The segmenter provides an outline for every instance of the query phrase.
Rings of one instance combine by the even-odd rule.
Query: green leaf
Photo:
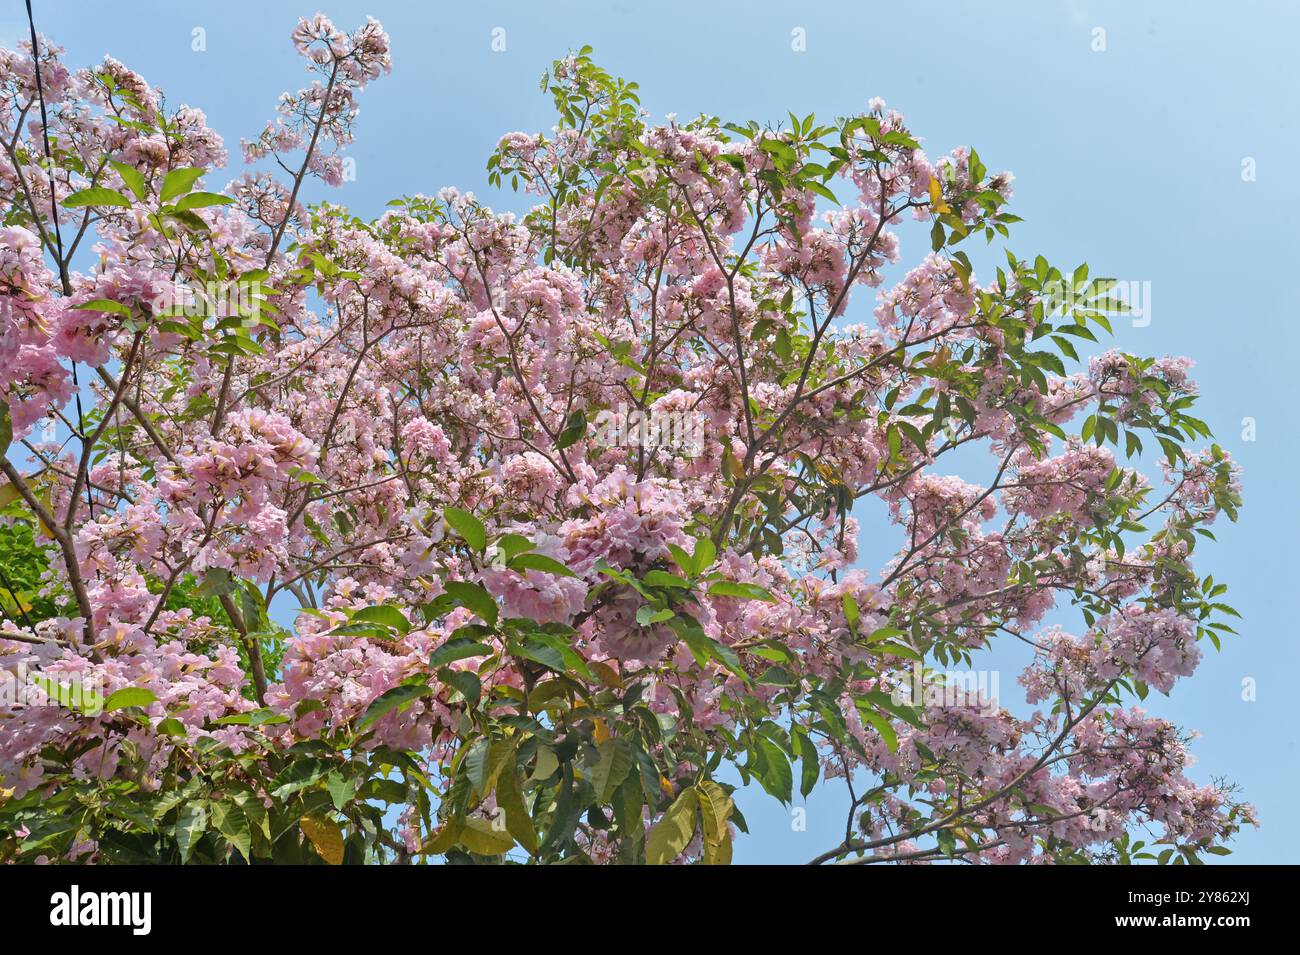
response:
[[[465,581],[446,581],[445,588],[457,605],[469,609],[491,626],[495,626],[499,616],[499,608],[491,594],[479,584]]]
[[[639,626],[645,627],[671,619],[675,616],[675,611],[669,607],[658,609],[650,605],[645,605],[637,609],[636,620]]]
[[[859,714],[876,728],[891,752],[896,752],[898,747],[897,735],[891,723],[883,716],[867,706],[858,706]]]
[[[527,643],[531,646],[537,647],[543,645],[561,654],[566,672],[576,673],[586,679],[593,679],[593,674],[584,657],[574,649],[568,639],[557,634],[541,632],[534,632],[528,636]]]
[[[122,162],[110,160],[110,165],[119,175],[138,200],[143,201],[147,195],[147,187],[144,175],[132,166]]]
[[[843,610],[850,630],[856,637],[857,629],[857,624],[860,618],[860,611],[857,602],[850,593],[846,592],[842,596],[842,602]]]
[[[932,251],[938,252],[944,246],[946,239],[942,223],[937,217],[931,229],[931,237]]]
[[[493,652],[489,647],[477,641],[466,638],[451,638],[432,652],[428,664],[430,669],[436,669],[449,663],[475,656],[488,656]]]
[[[326,787],[331,797],[332,802],[336,809],[341,811],[356,795],[358,787],[358,780],[345,777],[342,773],[336,771],[328,774],[326,778]]]
[[[771,795],[787,805],[792,800],[793,782],[792,767],[786,754],[774,741],[766,737],[760,737],[757,742],[758,758],[755,773],[764,789]]]
[[[29,678],[46,693],[47,697],[58,705],[84,714],[95,715],[103,711],[104,701],[99,694],[80,683],[64,684],[44,675],[34,674]]]
[[[679,589],[690,589],[690,584],[682,578],[662,570],[652,569],[646,573],[643,579],[643,583],[656,587],[667,587]]]
[[[513,646],[511,652],[516,656],[530,660],[557,672],[563,672],[565,668],[565,659],[563,653],[558,648],[539,641],[530,640],[519,645]]]
[[[498,537],[495,543],[496,548],[502,555],[505,560],[509,561],[517,555],[533,549],[533,543],[521,535],[512,533],[506,533]]]
[[[529,569],[536,570],[562,577],[576,577],[576,574],[559,561],[542,554],[529,552],[517,555],[508,561],[507,565],[511,570],[521,571]]]
[[[166,214],[183,225],[190,231],[207,233],[209,227],[206,222],[193,211],[183,210],[175,210]]]
[[[157,701],[158,697],[149,689],[134,687],[125,687],[110,694],[104,704],[105,711],[110,712],[133,706],[147,706]]]
[[[664,865],[676,859],[685,849],[693,837],[696,824],[697,795],[693,787],[683,790],[665,812],[659,822],[649,834],[646,843],[646,862],[651,865]]]
[[[572,413],[568,419],[565,427],[558,436],[555,443],[557,449],[562,450],[574,444],[586,434],[587,428],[587,419],[584,411],[579,410]]]
[[[750,679],[734,650],[707,635],[697,621],[686,615],[679,613],[668,623],[688,646],[697,663],[702,666],[711,659],[718,660],[743,682],[749,683]]]
[[[107,299],[95,299],[72,307],[76,309],[115,313],[128,317],[132,316],[132,310],[126,304]]]
[[[223,717],[214,722],[218,725],[246,725],[251,726],[274,725],[286,723],[290,720],[287,715],[278,713],[268,708],[262,708],[257,710]]]
[[[204,174],[205,170],[191,167],[183,167],[168,172],[164,180],[160,196],[161,202],[167,202],[188,192],[193,186],[196,180]]]
[[[93,206],[107,206],[130,207],[131,203],[129,199],[116,191],[101,187],[93,187],[72,193],[61,202],[65,208],[77,208]]]
[[[208,192],[195,192],[181,198],[175,205],[176,211],[183,211],[198,208],[232,204],[236,201],[230,197]]]
[[[536,854],[538,847],[537,833],[532,818],[528,812],[515,762],[513,746],[502,767],[495,791],[498,806],[504,811],[507,830],[517,843],[531,854]]]
[[[416,699],[433,694],[433,689],[425,683],[400,684],[385,692],[371,703],[357,727],[359,733],[387,714],[407,705]]]
[[[184,725],[177,719],[173,717],[168,717],[159,721],[155,727],[155,731],[159,733],[183,739],[188,735]]]
[[[355,612],[351,617],[351,621],[358,622],[374,622],[393,629],[402,634],[410,632],[411,624],[404,614],[397,608],[391,605],[384,604],[363,608]]]
[[[634,763],[634,755],[630,744],[623,739],[613,738],[603,741],[598,748],[599,758],[591,776],[591,782],[596,794],[597,802],[606,804],[612,796],[615,789],[623,782]]]
[[[463,774],[479,796],[486,796],[494,789],[497,779],[507,762],[507,757],[514,759],[514,744],[504,739],[492,740],[480,739],[469,748],[462,763]]]
[[[330,630],[329,634],[341,636],[354,636],[390,640],[394,639],[394,632],[387,626],[376,623],[357,622],[341,625]]]
[[[695,570],[694,558],[682,548],[674,543],[670,542],[666,545],[673,560],[682,571],[688,575],[694,574]]]
[[[482,553],[486,547],[486,531],[483,524],[475,517],[468,512],[458,508],[449,507],[444,510],[444,519],[471,547],[475,552]]]
[[[804,733],[798,731],[793,737],[799,750],[801,761],[801,770],[800,793],[806,799],[816,785],[820,770],[820,760],[815,743]]]
[[[716,547],[710,538],[704,537],[696,540],[693,555],[694,571],[697,575],[702,573],[715,562],[716,554]]]
[[[481,682],[476,674],[467,670],[453,670],[445,666],[438,670],[438,676],[441,681],[459,691],[471,707],[477,705],[482,693]]]
[[[776,602],[776,598],[766,589],[754,584],[729,581],[719,581],[709,586],[708,595],[761,600],[767,602]]]
[[[819,182],[812,180],[805,180],[803,184],[808,189],[834,203],[840,203],[835,194],[827,187]]]
[[[12,425],[12,421],[7,403],[0,401],[0,459],[6,454],[12,442],[13,434]]]
[[[206,802],[199,800],[190,800],[182,804],[177,821],[173,830],[181,855],[182,862],[188,862],[198,842],[207,829],[208,823],[208,811]]]
[[[268,842],[272,839],[268,812],[258,796],[250,792],[236,792],[231,797],[235,804],[241,808],[252,827],[262,834]]]
[[[246,861],[250,860],[251,844],[251,830],[248,818],[240,807],[233,803],[217,802],[212,804],[211,816],[213,827],[240,852]]]
[[[195,591],[199,596],[210,597],[233,593],[236,585],[229,571],[224,568],[212,567],[207,570]]]
[[[913,648],[905,644],[898,642],[884,642],[877,644],[876,648],[881,652],[917,661],[923,660],[923,656]]]

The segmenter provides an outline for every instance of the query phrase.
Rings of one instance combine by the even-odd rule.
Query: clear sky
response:
[[[1228,599],[1246,616],[1233,637],[1167,699],[1149,699],[1151,709],[1201,731],[1193,777],[1234,779],[1261,813],[1263,828],[1243,834],[1230,861],[1276,862],[1300,859],[1300,823],[1292,807],[1297,776],[1297,560],[1297,425],[1286,389],[1297,386],[1296,293],[1285,284],[1296,271],[1300,180],[1293,168],[1300,144],[1300,76],[1293,51],[1300,19],[1297,3],[1055,0],[809,4],[740,0],[400,2],[342,0],[94,3],[35,0],[37,24],[79,67],[111,54],[166,90],[170,104],[201,106],[238,161],[238,140],[258,133],[281,90],[301,86],[304,75],[287,39],[297,17],[321,9],[346,29],[374,14],[392,34],[394,72],[362,93],[355,180],[330,197],[367,216],[394,196],[456,185],[501,208],[521,208],[517,197],[488,189],[483,165],[501,133],[551,127],[550,100],[536,89],[542,69],[569,49],[591,44],[607,69],[641,82],[643,103],[656,120],[669,112],[777,122],[790,111],[827,118],[863,110],[874,95],[904,112],[933,159],[957,145],[973,144],[991,170],[1010,169],[1016,174],[1014,250],[1024,258],[1041,252],[1064,269],[1086,260],[1095,274],[1150,284],[1150,324],[1116,323],[1116,346],[1143,354],[1190,354],[1203,392],[1199,413],[1245,468],[1245,507],[1240,524],[1215,526],[1221,542],[1202,548],[1197,566],[1232,586]],[[737,861],[803,861],[834,844],[843,833],[842,795],[830,789],[807,806],[807,831],[794,831],[788,810],[759,793],[740,799],[755,836],[738,843]],[[5,0],[0,10],[0,42],[9,47],[27,31],[21,0]],[[1004,699],[1015,695],[1022,654],[994,654]],[[891,548],[864,518],[863,555],[877,560]],[[902,251],[913,262],[928,248],[914,232]],[[1254,680],[1256,700],[1243,700],[1243,680]],[[206,50],[194,50],[194,28],[203,28]],[[504,29],[505,51],[492,49],[496,28]]]

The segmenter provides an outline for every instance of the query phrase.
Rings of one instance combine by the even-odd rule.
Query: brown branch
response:
[[[93,646],[96,639],[95,635],[94,612],[82,578],[74,541],[68,529],[63,527],[35,495],[23,477],[8,459],[0,459],[0,467],[27,504],[37,516],[45,528],[52,533],[60,548],[68,578],[81,615],[84,620],[84,632],[87,643]]]

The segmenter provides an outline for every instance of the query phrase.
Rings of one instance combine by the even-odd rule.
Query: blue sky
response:
[[[817,10],[763,0],[653,3],[486,0],[476,4],[334,0],[321,8],[345,29],[374,14],[393,36],[394,72],[364,92],[355,157],[358,178],[330,197],[372,216],[393,196],[452,185],[475,191],[497,207],[520,208],[517,197],[488,189],[483,164],[502,132],[550,128],[550,101],[536,90],[542,69],[567,50],[591,43],[606,68],[639,81],[651,116],[706,114],[778,122],[790,111],[827,118],[863,110],[874,95],[905,112],[933,158],[963,143],[974,145],[990,168],[1016,174],[1014,250],[1023,257],[1041,253],[1064,268],[1087,260],[1094,274],[1151,283],[1151,323],[1116,322],[1116,346],[1139,353],[1191,355],[1203,393],[1200,414],[1244,466],[1246,505],[1239,525],[1218,525],[1219,545],[1203,548],[1196,567],[1231,585],[1230,599],[1245,616],[1236,637],[1152,709],[1198,730],[1196,779],[1232,778],[1261,812],[1263,827],[1243,834],[1230,861],[1297,861],[1300,827],[1290,805],[1297,780],[1295,682],[1300,663],[1292,597],[1298,517],[1296,423],[1285,389],[1295,386],[1296,303],[1287,281],[1296,261],[1300,180],[1289,167],[1300,145],[1300,73],[1293,65],[1300,6],[1285,3],[1115,2],[1000,2],[819,5]],[[305,79],[287,38],[297,18],[317,7],[284,2],[136,2],[118,5],[35,0],[38,28],[67,49],[69,65],[86,65],[109,53],[165,88],[170,103],[201,106],[234,153],[272,114],[276,95]],[[737,861],[803,861],[834,844],[843,830],[842,796],[830,790],[808,804],[807,831],[793,831],[787,810],[758,793],[740,800],[755,836],[738,845]],[[0,41],[9,46],[27,31],[20,0],[8,0],[0,12]],[[1015,694],[1021,655],[995,654],[1004,698]],[[863,555],[878,558],[890,550],[864,519]],[[925,254],[922,236],[905,236],[904,261]],[[1256,702],[1242,700],[1242,680],[1256,680]],[[505,52],[492,51],[493,29],[504,28]],[[205,30],[206,51],[192,50],[193,29]],[[1243,440],[1244,418],[1255,419],[1256,440]],[[791,48],[796,28],[807,38],[804,53]],[[1242,177],[1247,159],[1254,161],[1254,181]]]

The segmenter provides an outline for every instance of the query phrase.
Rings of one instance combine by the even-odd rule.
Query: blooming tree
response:
[[[1237,469],[1196,417],[1187,359],[1077,353],[1109,328],[1114,283],[1012,254],[981,283],[964,248],[1009,236],[1011,180],[964,147],[932,162],[899,115],[879,103],[836,123],[648,122],[633,84],[607,75],[584,50],[557,62],[545,81],[559,116],[550,134],[508,134],[488,161],[488,178],[536,198],[522,219],[454,190],[397,199],[373,221],[301,197],[309,179],[339,185],[362,90],[390,69],[388,38],[375,20],[348,34],[317,14],[292,34],[312,79],[242,151],[253,170],[212,192],[227,149],[197,108],[168,109],[161,93],[116,60],[71,73],[45,42],[0,53],[3,226],[0,254],[0,445],[4,450],[0,674],[29,674],[33,692],[0,708],[0,859],[91,861],[728,861],[745,820],[732,799],[737,781],[754,782],[784,804],[824,783],[849,790],[842,842],[810,850],[816,861],[1200,861],[1254,818],[1229,787],[1188,781],[1188,733],[1140,708],[1151,688],[1166,694],[1227,631],[1224,586],[1193,571],[1193,552],[1220,512],[1236,517]],[[906,689],[1005,640],[1033,646],[1021,716],[978,694],[932,701]],[[858,567],[859,514],[898,548],[883,569]],[[911,220],[912,266],[887,287]],[[685,421],[698,441],[661,440]],[[1131,466],[1161,456],[1156,480]]]

